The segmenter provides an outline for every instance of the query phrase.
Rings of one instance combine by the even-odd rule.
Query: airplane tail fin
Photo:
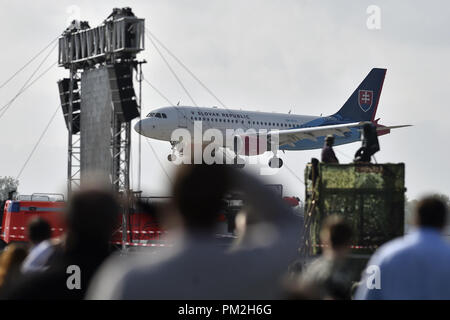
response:
[[[347,120],[358,121],[372,121],[374,120],[380,97],[386,72],[387,69],[373,68],[370,72],[357,88],[346,102],[335,115]]]

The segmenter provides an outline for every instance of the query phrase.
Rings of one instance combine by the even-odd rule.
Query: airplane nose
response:
[[[153,119],[143,119],[139,121],[134,125],[134,130],[139,134],[143,135],[147,137],[151,138],[155,137],[153,136],[159,132],[155,129],[157,129],[157,125]]]
[[[140,120],[135,124],[134,129],[137,133],[142,134],[143,128],[143,120]]]

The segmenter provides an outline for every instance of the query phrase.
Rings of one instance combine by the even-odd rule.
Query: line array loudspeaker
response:
[[[69,125],[68,120],[69,116],[70,94],[70,78],[65,78],[57,82],[59,90],[61,105],[67,129]],[[80,111],[81,113],[80,104],[80,95],[78,83],[77,81],[74,81],[73,86],[74,86],[72,94],[72,133],[75,134],[80,131]]]
[[[121,117],[122,121],[128,122],[140,115],[133,84],[133,72],[132,65],[128,63],[118,63],[108,67],[108,73],[110,82],[111,94],[115,112],[117,112]]]

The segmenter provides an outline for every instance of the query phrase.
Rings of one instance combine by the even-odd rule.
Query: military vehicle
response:
[[[313,161],[305,168],[305,209],[304,230],[301,251],[304,256],[311,258],[321,253],[322,247],[319,236],[322,223],[327,216],[334,214],[343,216],[352,228],[354,234],[351,247],[351,256],[359,260],[360,268],[364,266],[371,254],[384,243],[396,237],[403,235],[404,231],[404,208],[405,198],[404,194],[406,190],[404,185],[405,167],[403,163],[397,164],[380,164],[362,163],[340,164],[327,164]]]

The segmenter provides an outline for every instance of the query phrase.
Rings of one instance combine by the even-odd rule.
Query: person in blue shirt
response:
[[[356,293],[355,299],[376,300],[450,299],[450,246],[442,236],[442,232],[446,224],[447,208],[446,204],[437,198],[433,197],[427,197],[420,201],[416,207],[415,218],[416,229],[411,233],[401,238],[395,239],[380,247],[369,262]]]

